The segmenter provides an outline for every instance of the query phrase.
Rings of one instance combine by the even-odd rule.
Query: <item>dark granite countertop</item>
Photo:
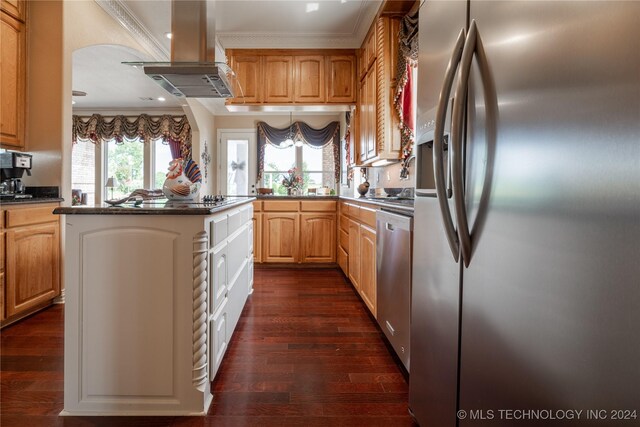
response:
[[[280,200],[338,200],[340,196],[334,195],[326,195],[328,196],[320,195],[302,195],[298,196],[278,195],[257,195],[257,200],[275,200],[273,199]]]
[[[62,198],[39,198],[33,197],[35,198],[22,199],[6,200],[2,200],[0,203],[2,206],[9,205],[22,205],[26,204],[47,203],[59,203],[65,200]]]
[[[160,200],[143,202],[140,206],[136,206],[132,203],[127,203],[117,206],[112,206],[105,204],[90,206],[82,206],[60,207],[56,208],[53,212],[55,214],[73,214],[96,215],[208,215],[251,202],[256,199],[253,197],[243,197],[239,198],[230,198],[221,203],[207,202],[187,202]]]
[[[363,197],[356,197],[340,195],[340,200],[356,202],[378,206],[387,210],[399,211],[399,212],[407,214],[413,214],[414,210],[414,205],[413,200],[407,199],[400,199],[402,200],[395,199],[377,198],[375,199]]]

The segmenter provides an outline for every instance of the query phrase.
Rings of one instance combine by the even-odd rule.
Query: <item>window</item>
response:
[[[293,146],[282,149],[267,143],[265,150],[263,181],[263,186],[267,188],[273,188],[275,194],[287,194],[287,189],[281,185],[283,176],[290,169],[295,167],[302,172],[303,180],[303,191],[307,192],[309,188],[316,188],[325,186],[334,189],[335,185],[333,149],[330,143],[319,149],[304,143],[302,147]]]
[[[115,139],[106,143],[105,156],[105,178],[114,177],[116,186],[113,190],[113,198],[121,198],[128,195],[134,190],[140,188],[144,188],[144,144],[137,141],[117,144]],[[107,197],[111,198],[110,188]]]
[[[95,179],[96,163],[96,145],[88,141],[78,141],[72,148],[72,189],[76,189],[81,190],[83,194],[87,194],[87,204],[95,204],[95,190],[96,184]]]
[[[170,148],[168,144],[166,144],[161,140],[155,140],[153,146],[153,172],[151,184],[150,183],[151,188],[158,189],[162,188],[168,169],[169,164],[172,160]]]

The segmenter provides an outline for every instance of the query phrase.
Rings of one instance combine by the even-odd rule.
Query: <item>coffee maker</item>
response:
[[[33,197],[25,193],[25,187],[21,179],[25,171],[30,177],[31,173],[32,155],[18,152],[7,152],[0,153],[0,199],[5,200],[28,198]]]

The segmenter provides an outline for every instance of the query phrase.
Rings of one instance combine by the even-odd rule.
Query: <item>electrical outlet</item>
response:
[[[380,174],[378,171],[376,174],[376,183],[379,183],[380,179]]]

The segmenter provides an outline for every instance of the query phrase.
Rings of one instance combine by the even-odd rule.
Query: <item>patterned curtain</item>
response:
[[[150,116],[145,114],[135,117],[118,116],[108,119],[98,114],[95,114],[89,117],[73,116],[72,141],[75,145],[78,141],[89,141],[96,144],[106,141],[115,140],[117,144],[139,140],[145,143],[151,141],[161,139],[164,144],[169,144],[173,158],[181,157],[185,159],[191,159],[192,143],[192,138],[190,125],[185,115],[177,116],[166,115],[160,116]]]
[[[335,121],[320,129],[315,129],[303,122],[295,122],[290,126],[280,129],[272,127],[264,122],[259,122],[257,126],[258,158],[258,179],[262,178],[264,167],[265,146],[268,143],[277,148],[280,148],[279,144],[287,138],[292,131],[295,136],[295,139],[299,138],[305,143],[315,148],[322,148],[332,143],[334,167],[335,181],[339,183],[340,163],[339,149],[340,151],[339,133],[340,129],[339,122]]]
[[[412,153],[412,148],[415,138],[414,113],[413,109],[412,90],[413,83],[411,74],[412,68],[417,66],[418,54],[418,16],[419,8],[415,12],[407,14],[402,20],[399,33],[398,64],[397,74],[399,78],[398,84],[395,91],[394,102],[395,108],[400,120],[402,155],[405,168]]]

